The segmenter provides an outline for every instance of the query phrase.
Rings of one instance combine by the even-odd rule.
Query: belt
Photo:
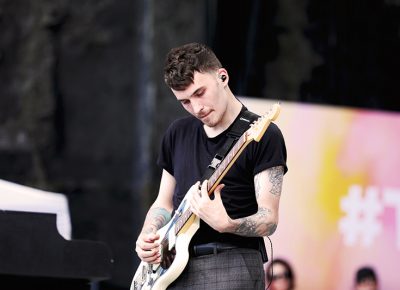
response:
[[[192,257],[197,257],[205,255],[216,254],[227,251],[232,249],[239,248],[239,246],[231,244],[225,243],[214,242],[212,243],[194,245],[191,249],[190,253]]]

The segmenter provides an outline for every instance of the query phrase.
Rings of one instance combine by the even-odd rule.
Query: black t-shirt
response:
[[[224,144],[227,138],[226,133],[230,128],[213,138],[209,138],[205,133],[202,122],[193,116],[189,116],[177,120],[172,123],[164,135],[158,161],[158,165],[175,177],[176,185],[173,199],[174,211],[178,208],[185,195],[192,185],[201,179],[205,170],[217,152]],[[234,219],[248,216],[257,212],[258,207],[255,196],[254,183],[254,176],[264,170],[276,166],[283,166],[285,172],[287,171],[286,162],[286,149],[284,139],[280,130],[275,124],[271,123],[264,134],[260,142],[251,142],[241,154],[221,181],[225,186],[221,193],[221,198],[229,216]],[[233,234],[220,234],[201,220],[200,228],[193,237],[192,244],[199,244],[213,242],[240,242],[244,238]]]

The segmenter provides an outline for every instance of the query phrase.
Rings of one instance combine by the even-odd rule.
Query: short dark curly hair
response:
[[[198,43],[190,43],[171,49],[167,55],[164,68],[164,79],[166,84],[171,88],[178,91],[186,89],[193,81],[195,71],[203,73],[204,72],[209,72],[221,68],[222,66],[220,62],[212,50],[206,45]]]

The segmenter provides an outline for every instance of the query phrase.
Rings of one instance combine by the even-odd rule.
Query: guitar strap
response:
[[[245,107],[244,108],[239,115],[235,120],[231,127],[226,134],[228,138],[227,139],[222,147],[218,151],[206,169],[201,180],[203,181],[211,177],[213,173],[225,157],[226,155],[236,142],[239,139],[255,120],[259,118],[258,115],[250,111]],[[263,238],[259,238],[259,249],[262,255],[262,258],[264,263],[268,261],[268,256],[266,250],[265,244]]]
[[[225,157],[226,155],[236,142],[250,126],[259,116],[255,113],[251,112],[245,107],[244,108],[239,115],[235,120],[231,127],[226,134],[228,138],[222,147],[218,151],[206,169],[203,175],[202,181],[210,178],[213,173]]]

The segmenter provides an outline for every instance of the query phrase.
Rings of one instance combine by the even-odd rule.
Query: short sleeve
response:
[[[173,161],[173,157],[174,139],[173,137],[175,129],[174,123],[172,123],[167,130],[162,139],[162,140],[157,161],[157,165],[162,168],[172,175],[174,175]]]
[[[275,123],[271,123],[260,141],[261,142],[253,142],[253,147],[251,151],[253,155],[251,160],[254,160],[254,169],[253,174],[255,175],[266,169],[278,166],[284,166],[284,173],[288,172],[287,161],[287,154],[285,142],[284,138],[281,131]]]

